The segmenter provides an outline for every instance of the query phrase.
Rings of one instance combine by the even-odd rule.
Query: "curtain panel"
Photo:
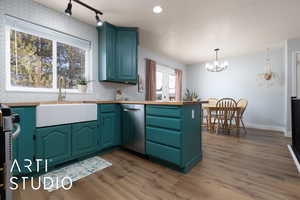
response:
[[[148,59],[146,59],[146,100],[153,101],[157,100],[156,99],[156,62],[152,60]]]
[[[181,101],[182,99],[182,70],[175,69],[176,79],[175,95],[175,100],[177,101]]]

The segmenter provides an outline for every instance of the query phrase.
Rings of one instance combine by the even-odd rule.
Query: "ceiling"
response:
[[[220,57],[234,56],[264,50],[269,47],[281,46],[286,39],[300,37],[300,29],[299,16],[300,0],[81,0],[84,2],[104,12],[103,19],[113,24],[123,26],[136,26],[140,28],[140,42],[141,46],[147,48],[160,54],[174,59],[184,64],[193,64],[212,59],[214,58],[213,48],[221,48]],[[73,17],[90,24],[95,25],[95,14],[73,2]],[[34,0],[41,4],[59,11],[63,13],[69,0]],[[152,7],[159,4],[165,9],[161,14],[157,15],[152,12]]]

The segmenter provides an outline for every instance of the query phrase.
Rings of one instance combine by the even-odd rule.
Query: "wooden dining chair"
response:
[[[204,119],[203,123],[204,127],[208,129],[209,130],[211,130],[215,127],[208,127],[208,126],[213,124],[214,123],[209,123],[208,112],[207,110],[203,110],[203,121]],[[208,104],[211,105],[216,105],[216,104],[218,100],[217,98],[208,98]],[[210,113],[213,120],[214,120],[215,114],[216,113]]]
[[[235,119],[236,111],[237,104],[235,100],[231,98],[223,98],[218,101],[216,105],[216,117],[214,121],[214,125],[215,123],[217,127],[217,134],[220,128],[227,131],[228,133],[229,134],[232,127],[232,121]]]
[[[243,121],[243,116],[248,104],[248,100],[244,99],[240,99],[237,103],[237,106],[242,108],[240,112],[240,115],[236,117],[236,120],[240,120],[241,123],[243,127],[243,129],[245,132],[246,134],[247,132],[247,131]],[[239,126],[238,128],[240,128]]]

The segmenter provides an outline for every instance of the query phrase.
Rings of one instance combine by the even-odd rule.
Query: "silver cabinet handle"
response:
[[[128,112],[133,111],[137,111],[142,109],[131,108],[127,108],[129,109],[126,108],[124,109],[123,110],[123,111]]]
[[[16,128],[15,132],[12,134],[12,138],[14,139],[17,138],[21,131],[21,127],[20,124],[15,123],[13,124],[14,128]]]

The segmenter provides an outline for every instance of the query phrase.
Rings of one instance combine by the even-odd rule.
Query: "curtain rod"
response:
[[[28,23],[38,26],[42,27],[43,28],[49,29],[58,33],[67,35],[78,39],[83,40],[90,43],[92,42],[86,39],[81,38],[77,36],[67,33],[66,33],[62,31],[60,31],[56,29],[49,27],[39,24],[33,22],[25,19],[14,16],[6,13],[7,14],[3,14],[6,16],[22,21]]]
[[[157,62],[155,60],[148,58],[144,58],[144,60],[152,60],[156,62],[157,65],[165,66],[166,67],[174,69],[178,69],[179,68],[173,67],[169,67],[171,66],[167,65]],[[180,70],[181,70],[181,69],[180,68]]]

